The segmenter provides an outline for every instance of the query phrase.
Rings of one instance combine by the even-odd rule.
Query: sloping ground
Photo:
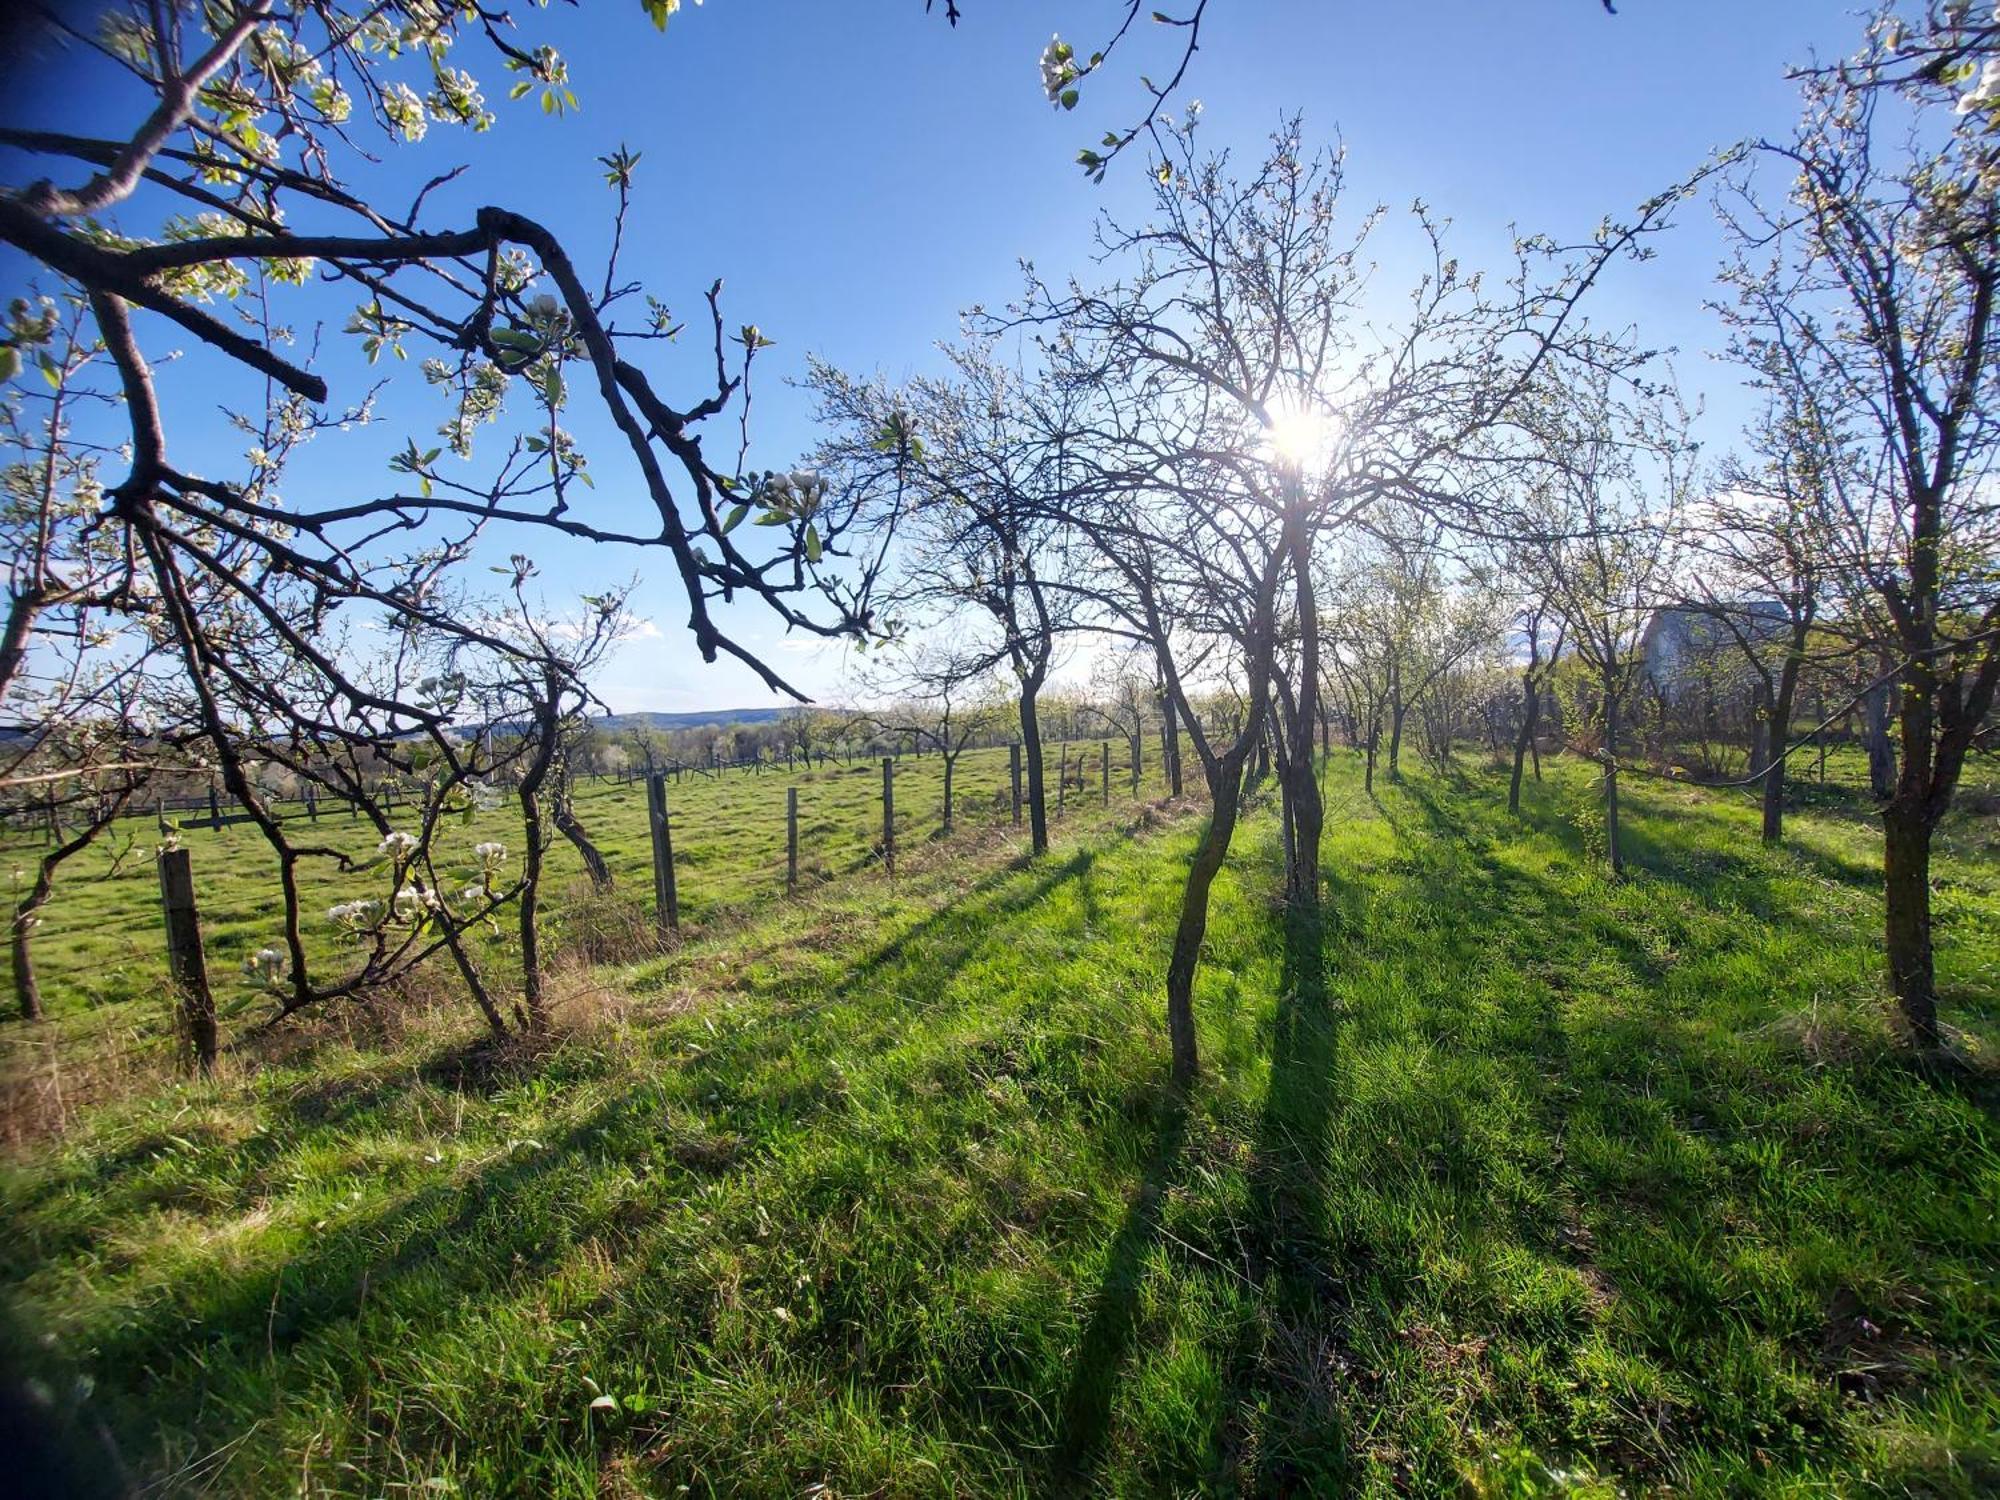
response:
[[[1498,783],[1421,778],[1366,798],[1345,758],[1331,771],[1326,924],[1288,928],[1271,906],[1273,820],[1261,812],[1219,889],[1200,1004],[1208,1077],[1185,1108],[1165,1096],[1158,980],[1192,824],[1153,815],[1032,862],[936,860],[896,890],[847,884],[577,993],[577,1030],[542,1057],[491,1058],[418,1027],[392,1047],[321,1039],[250,1076],[130,1101],[8,1168],[4,1282],[54,1401],[81,1442],[101,1423],[134,1471],[213,1493],[546,1495],[1311,1492],[1783,1491],[1989,1493],[2000,1483],[2000,1165],[1987,1072],[1924,1077],[1899,1058],[1880,1018],[1869,831],[1830,791],[1793,851],[1757,848],[1747,805],[1676,789],[1638,788],[1633,880],[1613,888],[1595,873],[1589,778],[1575,767],[1535,791],[1525,832],[1500,810]],[[2000,871],[1989,819],[1954,830],[1939,928],[1953,1018],[1976,1053],[2000,1017]]]

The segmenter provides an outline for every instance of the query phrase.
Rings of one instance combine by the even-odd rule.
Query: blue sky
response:
[[[852,368],[917,371],[970,303],[1002,303],[1018,284],[1018,257],[1057,275],[1085,267],[1095,215],[1143,206],[1142,163],[1128,157],[1096,188],[1071,163],[1076,149],[1130,117],[1152,34],[1069,115],[1052,111],[1037,89],[1036,58],[1053,31],[1089,52],[1122,7],[1109,0],[968,0],[956,31],[912,0],[706,0],[656,35],[630,2],[521,13],[528,33],[565,51],[582,108],[561,121],[501,101],[498,126],[479,138],[435,127],[422,145],[391,150],[368,178],[390,202],[462,161],[470,170],[432,200],[434,224],[461,223],[480,202],[514,207],[558,228],[586,266],[602,251],[611,204],[594,159],[622,142],[643,153],[623,269],[678,311],[697,315],[707,283],[723,276],[729,326],[753,321],[778,343],[760,362],[752,463],[782,465],[812,442],[801,399],[781,384],[811,350]],[[1468,265],[1501,265],[1512,226],[1579,237],[1685,174],[1720,144],[1787,129],[1796,100],[1784,67],[1849,49],[1860,25],[1844,5],[1792,0],[1626,0],[1612,17],[1593,0],[1215,0],[1185,95],[1202,100],[1208,145],[1254,153],[1285,110],[1303,109],[1309,140],[1345,140],[1351,201],[1403,208],[1418,195],[1454,222],[1453,247]],[[699,663],[681,626],[686,608],[656,560],[536,542],[550,603],[645,571],[633,604],[656,628],[624,647],[599,678],[602,695],[618,710],[724,707],[769,701],[745,668]],[[1647,344],[1676,347],[1683,385],[1705,397],[1710,448],[1725,447],[1747,408],[1732,371],[1706,357],[1718,334],[1703,306],[1721,250],[1704,204],[1689,204],[1653,262],[1619,270],[1601,290],[1594,317],[1635,326]],[[442,415],[416,380],[398,381],[371,431],[320,441],[298,463],[287,488],[299,502],[389,486],[382,459],[409,435],[427,439]],[[53,65],[8,119],[72,130],[129,130],[139,104],[92,65],[73,57]],[[162,367],[177,459],[226,475],[230,445],[214,416],[216,382]],[[756,612],[737,610],[726,624],[811,692],[838,690],[840,651],[784,641]],[[596,504],[625,506],[603,428],[579,419],[577,433],[605,467]],[[669,399],[699,380],[699,346],[657,358]],[[337,394],[358,395],[366,370],[344,349],[325,361]],[[309,304],[331,337],[353,296],[339,291]],[[1381,287],[1402,285],[1394,232],[1381,241]],[[497,101],[506,78],[465,56]],[[23,268],[0,264],[12,293]],[[156,327],[148,349],[174,347]]]

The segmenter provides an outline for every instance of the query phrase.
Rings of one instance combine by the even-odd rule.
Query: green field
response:
[[[801,885],[880,874],[881,761],[862,759],[813,771],[689,773],[668,784],[682,922],[695,929],[785,893],[785,809],[787,785],[799,788]],[[161,840],[157,816],[128,818],[65,867],[36,939],[37,967],[49,1011],[59,1016],[88,1011],[95,1030],[129,1036],[163,1035],[167,1017],[159,1004],[167,965],[152,852]],[[242,959],[261,948],[283,943],[275,902],[277,864],[255,826],[241,823],[210,829],[199,812],[171,814],[194,868],[209,969],[225,1019],[248,1024],[273,1007],[241,974]],[[343,934],[324,913],[338,901],[389,895],[390,872],[372,827],[346,814],[325,813],[314,822],[293,802],[282,806],[296,840],[338,847],[373,867],[342,875],[326,860],[303,865],[305,932],[314,963],[341,968]],[[651,853],[644,784],[605,780],[579,784],[575,811],[632,901],[651,911]],[[897,849],[906,864],[942,837],[942,761],[934,754],[898,758],[895,788]],[[954,777],[955,822],[967,835],[1012,819],[1008,751],[999,748],[965,751]],[[477,878],[476,844],[497,839],[511,851],[506,874],[518,869],[519,811],[509,797],[495,809],[443,822],[436,846],[441,876],[469,883]],[[558,947],[565,898],[584,877],[574,848],[557,836],[546,881],[555,899]],[[15,890],[25,889],[41,844],[18,838],[0,849],[1,866]],[[1088,791],[1067,793],[1071,809],[1097,808],[1103,798],[1099,741],[1070,749],[1089,756]],[[510,969],[511,930],[478,945],[503,982]],[[1112,746],[1114,798],[1131,800],[1129,753],[1121,742]],[[1161,772],[1142,757],[1142,792],[1158,795]],[[1060,746],[1050,748],[1051,808]]]
[[[1920,1069],[1890,1036],[1879,970],[1879,835],[1851,787],[1801,785],[1788,848],[1761,848],[1748,797],[1633,781],[1627,882],[1604,878],[1591,770],[1559,761],[1514,822],[1498,774],[1420,775],[1367,796],[1345,751],[1328,767],[1327,917],[1312,927],[1282,917],[1273,810],[1254,810],[1219,886],[1197,1001],[1207,1073],[1185,1102],[1167,1093],[1159,979],[1196,811],[1089,799],[1041,860],[977,828],[911,859],[893,886],[863,865],[878,766],[828,776],[816,858],[838,877],[781,900],[782,781],[742,777],[679,801],[696,933],[677,952],[589,974],[549,1045],[493,1052],[460,1007],[373,1029],[318,1019],[233,1056],[215,1082],[139,1083],[9,1154],[1,1277],[21,1344],[79,1442],[101,1429],[164,1493],[517,1496],[1113,1494],[1992,1494],[2000,1485],[2000,1164],[1991,1058],[2000,1033],[2000,835],[1992,816],[1954,815],[1937,868],[1940,977],[1966,1066]],[[124,955],[125,991],[68,979],[48,1035],[148,1024],[159,975],[147,869],[71,896],[44,952]],[[261,941],[253,873],[222,836],[190,833],[219,965]],[[644,880],[637,789],[605,789],[604,835],[626,883]],[[990,810],[1003,761],[966,785]]]

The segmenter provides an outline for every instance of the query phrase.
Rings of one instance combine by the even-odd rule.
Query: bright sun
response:
[[[1315,407],[1287,404],[1272,406],[1266,436],[1275,455],[1285,463],[1302,467],[1312,464],[1323,456],[1329,443],[1331,424],[1326,414]]]

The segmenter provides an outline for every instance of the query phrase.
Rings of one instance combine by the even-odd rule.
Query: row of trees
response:
[[[1143,225],[1102,224],[1099,283],[1030,281],[1014,307],[979,316],[942,375],[899,386],[818,366],[811,377],[830,436],[816,458],[857,501],[860,526],[899,529],[903,548],[884,588],[899,610],[960,632],[947,672],[1010,669],[1031,767],[1048,664],[1066,636],[1088,633],[1148,652],[1169,722],[1187,731],[1212,807],[1189,868],[1166,988],[1176,1078],[1197,1070],[1192,997],[1211,883],[1231,844],[1246,782],[1268,763],[1279,788],[1289,902],[1317,906],[1322,809],[1314,754],[1335,700],[1373,763],[1384,726],[1393,769],[1412,716],[1441,757],[1478,707],[1514,731],[1516,787],[1555,688],[1564,738],[1601,764],[1609,863],[1622,874],[1619,778],[1645,765],[1642,727],[1666,760],[1665,730],[1720,732],[1724,708],[1747,692],[1750,741],[1740,781],[1762,788],[1767,838],[1781,838],[1786,759],[1826,726],[1796,723],[1806,700],[1829,721],[1864,714],[1884,823],[1887,971],[1914,1041],[1939,1044],[1929,910],[1929,847],[1970,753],[1991,746],[2000,661],[2000,509],[1993,504],[1994,298],[2000,279],[1994,25],[1944,6],[1911,27],[1885,16],[1853,59],[1803,76],[1804,116],[1793,138],[1745,145],[1579,246],[1528,239],[1501,278],[1466,271],[1420,204],[1414,228],[1430,250],[1394,321],[1362,306],[1378,209],[1347,215],[1339,156],[1311,150],[1293,121],[1249,171],[1197,152],[1195,119],[1156,123],[1156,192]],[[1704,463],[1670,373],[1625,337],[1590,325],[1586,296],[1614,258],[1645,255],[1677,202],[1700,190],[1718,205],[1735,251],[1718,282],[1727,349],[1766,400],[1735,457]],[[1242,710],[1222,731],[1190,708],[1196,689],[1234,693]],[[1512,713],[1478,686],[1503,661],[1519,674]]]
[[[620,272],[636,155],[603,157],[609,249],[588,276],[552,228],[497,205],[448,221],[380,201],[353,133],[367,117],[390,142],[491,121],[466,55],[482,53],[553,114],[570,101],[563,60],[482,7],[236,0],[197,12],[136,2],[86,40],[145,85],[157,107],[120,141],[8,130],[0,140],[89,177],[0,192],[0,234],[50,281],[9,313],[11,607],[0,651],[0,696],[24,723],[7,786],[60,785],[69,811],[108,827],[125,777],[212,774],[254,821],[276,858],[284,934],[269,975],[279,1015],[383,985],[414,963],[449,959],[496,1031],[509,1021],[464,937],[511,905],[527,974],[514,1023],[541,1024],[536,932],[540,862],[557,831],[587,846],[565,792],[588,738],[589,674],[626,628],[621,591],[553,615],[532,586],[536,538],[577,539],[678,578],[699,654],[736,656],[781,693],[790,685],[717,623],[717,602],[753,600],[788,629],[888,646],[867,697],[925,704],[879,714],[875,731],[962,749],[998,676],[1026,761],[1032,844],[1047,848],[1046,720],[1058,664],[1078,641],[1122,665],[1107,715],[1151,709],[1176,788],[1190,749],[1211,808],[1189,866],[1165,987],[1175,1078],[1197,1074],[1193,997],[1212,883],[1233,842],[1246,785],[1268,771],[1279,789],[1287,900],[1308,918],[1320,899],[1320,748],[1336,720],[1394,769],[1411,726],[1437,755],[1486,707],[1528,758],[1555,685],[1564,737],[1602,763],[1611,859],[1650,639],[1666,602],[1693,608],[1742,645],[1763,739],[1748,768],[1777,817],[1802,682],[1829,642],[1875,671],[1857,698],[1897,715],[1885,801],[1888,972],[1917,1043],[1939,1041],[1929,930],[1928,848],[1968,756],[1988,741],[2000,660],[1999,511],[1992,505],[1993,301],[2000,282],[2000,30],[1959,4],[1879,21],[1853,59],[1803,76],[1804,114],[1792,138],[1747,144],[1576,244],[1524,237],[1498,271],[1470,270],[1420,203],[1408,227],[1425,254],[1394,304],[1370,258],[1384,212],[1350,207],[1339,154],[1312,149],[1296,120],[1247,168],[1201,150],[1195,113],[1166,114],[1207,9],[1165,18],[1180,68],[1082,164],[1095,175],[1129,147],[1152,154],[1152,201],[1142,222],[1103,221],[1092,280],[1028,278],[1014,306],[976,315],[939,374],[903,383],[812,365],[823,440],[798,469],[753,468],[747,407],[765,333],[725,319],[718,282],[687,321]],[[1626,334],[1590,322],[1591,291],[1616,260],[1644,257],[1680,202],[1708,192],[1736,246],[1718,287],[1729,349],[1769,402],[1734,461],[1703,465],[1670,375]],[[334,408],[295,299],[347,298],[341,368],[357,380],[417,349],[440,441],[409,440],[389,491],[298,505],[282,493],[297,454],[373,416],[373,393]],[[176,462],[143,329],[158,323],[207,361],[243,457],[228,481]],[[520,874],[461,889],[437,863],[440,819],[499,788],[518,802],[526,840]],[[321,860],[385,887],[350,916],[358,959],[331,977],[309,964],[298,873]],[[273,775],[356,807],[382,835],[373,861],[319,844],[273,807]],[[1065,109],[1129,33],[1136,6],[1101,54],[1053,43],[1041,62],[1050,102]],[[658,346],[683,337],[705,349],[700,389],[666,390]],[[586,406],[611,447],[588,457],[567,423]],[[638,506],[595,502],[595,474],[613,470]],[[1517,678],[1511,715],[1472,667]],[[498,594],[472,587],[507,537]]]

